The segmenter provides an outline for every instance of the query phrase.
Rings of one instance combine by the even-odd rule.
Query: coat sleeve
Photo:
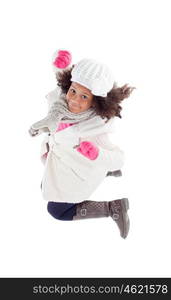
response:
[[[56,120],[55,116],[49,115],[49,113],[55,101],[56,103],[59,99],[60,92],[59,87],[57,88],[46,95],[46,97],[48,104],[48,112],[46,117],[31,125],[29,132],[31,136],[36,136],[41,134],[42,133],[50,132],[54,132],[56,128]]]
[[[48,112],[49,112],[51,108],[55,101],[56,102],[58,100],[60,95],[61,91],[59,87],[56,87],[55,89],[48,93],[45,97],[47,99],[48,107]]]
[[[105,150],[106,150],[106,155],[110,156],[109,157],[110,165],[109,163],[110,167],[109,171],[114,171],[119,170],[123,167],[124,161],[124,152],[117,146],[112,143],[109,138],[107,134],[104,134],[97,136],[93,139],[96,145],[100,147]]]

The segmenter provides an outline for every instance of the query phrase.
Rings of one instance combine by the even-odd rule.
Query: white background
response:
[[[170,1],[134,1],[112,0],[60,1],[56,0],[13,1],[5,0],[0,3],[0,37],[1,41],[0,52],[1,114],[1,151],[0,219],[0,277],[7,277],[171,277],[170,253],[171,207],[170,177],[171,171],[170,152],[170,75],[171,71],[170,56]],[[131,97],[123,103],[122,119],[116,121],[116,132],[113,138],[124,151],[126,159],[123,171],[130,204],[129,214],[131,221],[130,233],[126,241],[121,238],[115,223],[110,218],[70,222],[57,221],[47,213],[46,204],[41,195],[40,183],[43,172],[43,166],[39,159],[39,151],[43,136],[31,138],[28,133],[30,125],[45,116],[47,109],[45,95],[56,87],[55,77],[51,66],[51,58],[54,51],[60,48],[71,50],[74,63],[85,57],[95,58],[109,64],[113,70],[119,86],[126,83],[136,87]],[[115,191],[111,188],[111,199],[115,199]],[[102,188],[105,199],[105,182]]]

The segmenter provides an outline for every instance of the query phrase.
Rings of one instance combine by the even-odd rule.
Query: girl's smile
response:
[[[68,109],[72,112],[77,114],[85,111],[92,107],[93,103],[93,95],[90,90],[83,86],[73,81],[66,95],[66,99],[68,104]]]

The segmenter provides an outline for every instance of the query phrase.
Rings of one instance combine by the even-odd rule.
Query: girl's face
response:
[[[68,104],[68,108],[70,112],[75,113],[75,114],[83,112],[89,109],[93,104],[93,95],[90,90],[83,86],[73,81],[66,95],[66,99]]]

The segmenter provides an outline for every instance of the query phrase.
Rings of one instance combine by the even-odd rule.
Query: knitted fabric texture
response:
[[[94,143],[87,141],[83,141],[83,143],[82,141],[77,149],[77,151],[84,155],[86,157],[90,159],[90,160],[94,160],[98,157],[99,151],[99,150]]]
[[[70,67],[71,62],[72,58],[71,53],[69,51],[63,50],[59,50],[55,51],[55,52],[52,57],[52,64],[53,70],[56,74],[57,73],[63,69],[65,69],[69,67]]]
[[[92,93],[92,94],[97,96],[106,97],[108,92],[112,89],[114,82],[113,75],[110,69],[105,65],[94,60],[90,59],[83,59],[75,65],[72,71],[71,76],[72,74],[71,81],[76,82],[84,86],[89,89]]]
[[[61,97],[55,102],[54,102],[49,111],[48,116],[49,117],[51,117],[61,121],[64,121],[64,123],[74,123],[78,121],[84,121],[90,119],[96,115],[94,110],[93,108],[89,108],[89,109],[80,113],[72,113],[68,108],[68,107],[65,96],[61,95]]]
[[[66,100],[65,96],[61,95],[52,105],[48,113],[47,117],[35,123],[31,126],[30,131],[29,131],[31,135],[36,131],[40,130],[54,132],[56,131],[56,127],[59,122],[70,123],[80,122],[82,121],[89,120],[95,117],[96,115],[94,109],[90,108],[87,110],[83,112],[76,114],[69,111]]]

